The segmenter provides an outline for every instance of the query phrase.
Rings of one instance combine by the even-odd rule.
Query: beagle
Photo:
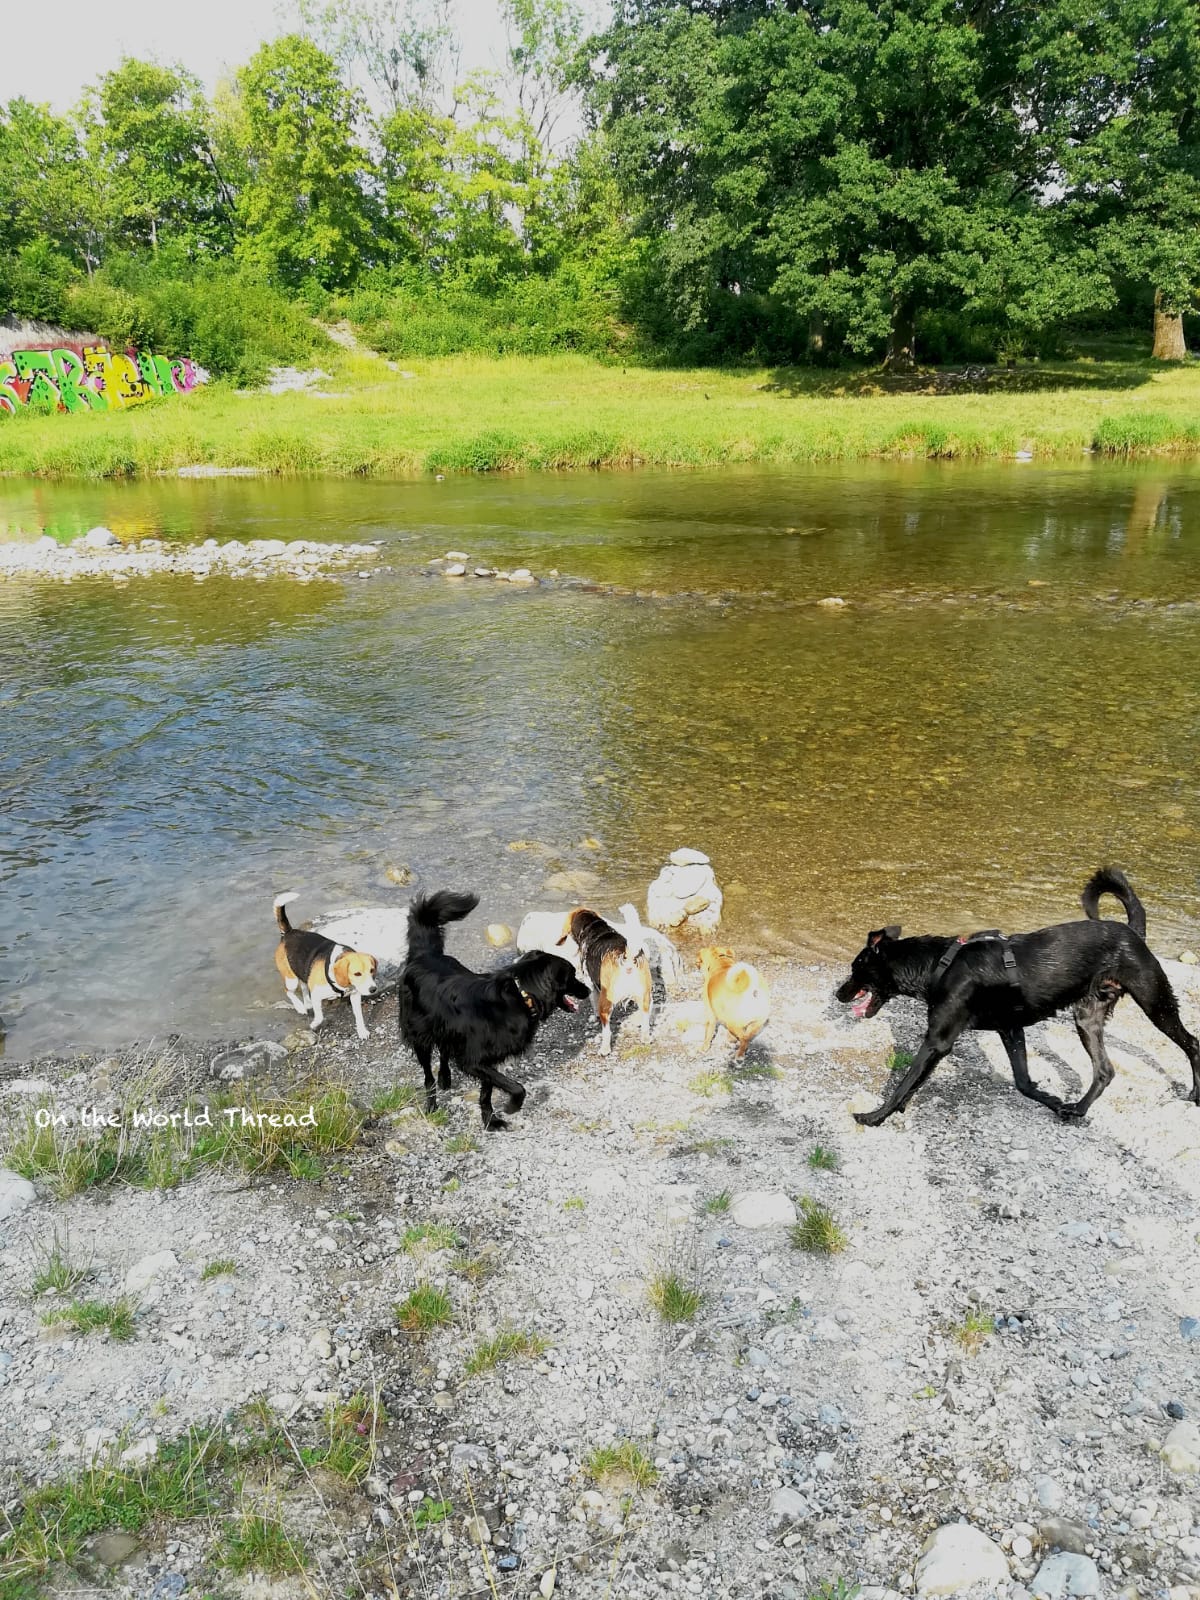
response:
[[[642,1038],[649,1040],[652,997],[651,971],[636,911],[630,906],[622,908],[628,920],[624,929],[615,927],[590,909],[578,906],[568,914],[564,933],[558,942],[560,946],[572,941],[578,950],[578,959],[593,990],[593,1005],[601,1027],[600,1054],[607,1056],[611,1050],[611,1014],[616,1007],[627,1001],[633,1002],[641,1012]]]
[[[275,898],[274,909],[281,936],[275,955],[275,962],[290,1002],[301,1015],[307,1016],[310,1005],[314,1016],[309,1028],[315,1032],[323,1023],[323,1004],[334,999],[349,998],[359,1039],[366,1040],[369,1035],[363,1018],[362,1000],[377,993],[377,962],[374,956],[350,949],[316,932],[293,929],[285,908],[298,894],[288,893]]]

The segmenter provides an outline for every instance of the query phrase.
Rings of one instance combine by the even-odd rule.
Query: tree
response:
[[[554,148],[556,128],[575,90],[577,58],[584,31],[583,10],[574,0],[501,0],[501,10],[508,28],[508,66],[518,107],[531,127],[543,151]]]
[[[783,7],[756,0],[627,0],[614,25],[600,40],[590,99],[608,133],[623,182],[642,199],[642,227],[655,235],[682,320],[696,327],[719,294],[751,292],[779,297],[795,313],[835,327],[853,351],[885,348],[888,366],[913,364],[917,315],[926,307],[961,307],[1000,289],[1005,303],[1029,298],[1029,244],[1044,240],[1048,220],[1041,197],[1053,164],[1036,99],[1037,64],[1027,45],[1040,11],[1031,0],[979,0],[971,7],[948,0],[795,0]],[[1053,299],[1068,307],[1078,301],[1074,276],[1056,269]]]
[[[349,285],[362,267],[379,259],[380,247],[373,228],[367,191],[375,176],[371,160],[358,143],[355,130],[361,108],[357,95],[343,84],[333,60],[306,38],[291,34],[261,47],[239,76],[238,124],[245,139],[245,174],[237,202],[240,235],[236,251],[239,261],[264,270],[283,284],[298,285],[311,278],[327,289]]]
[[[106,238],[107,209],[102,174],[88,153],[71,121],[23,99],[16,99],[0,112],[0,213],[7,248],[36,243],[78,263],[90,276],[103,254]]]
[[[163,236],[175,238],[189,253],[229,245],[231,197],[221,175],[211,137],[210,116],[197,79],[183,70],[127,58],[101,79],[84,111],[86,134],[107,179],[108,198],[115,226],[130,245],[147,241],[155,253]]]
[[[296,9],[304,27],[346,71],[360,71],[381,99],[385,118],[404,108],[433,109],[454,52],[449,0],[296,0]]]

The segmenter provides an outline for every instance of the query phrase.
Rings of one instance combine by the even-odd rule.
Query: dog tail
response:
[[[408,955],[410,959],[416,955],[441,954],[444,948],[442,929],[445,924],[462,920],[479,905],[479,896],[444,890],[414,899],[410,906],[408,918]]]
[[[736,994],[748,994],[756,999],[763,998],[764,993],[757,971],[747,963],[737,962],[728,970],[727,983],[731,991]]]
[[[1143,905],[1132,888],[1123,872],[1113,867],[1105,867],[1097,871],[1085,886],[1082,895],[1082,902],[1086,915],[1091,919],[1098,919],[1100,898],[1106,893],[1111,894],[1121,901],[1126,913],[1130,927],[1138,936],[1144,938],[1146,933],[1146,913]]]
[[[277,923],[282,934],[285,935],[292,931],[285,907],[299,897],[298,892],[290,891],[276,897],[273,903]]]

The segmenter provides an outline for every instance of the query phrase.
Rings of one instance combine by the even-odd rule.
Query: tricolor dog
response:
[[[323,1023],[323,1004],[335,999],[348,998],[355,1018],[357,1035],[362,1040],[369,1038],[362,1011],[362,1000],[377,993],[377,961],[373,955],[351,949],[316,932],[294,929],[287,918],[286,906],[298,897],[294,892],[275,898],[274,908],[281,935],[275,954],[275,963],[284,984],[288,999],[300,1014],[306,1016],[312,1010],[311,1030],[315,1032]]]
[[[645,946],[645,934],[634,906],[628,905],[621,908],[626,920],[625,928],[617,928],[589,908],[577,907],[568,914],[565,929],[557,944],[565,947],[571,940],[578,949],[579,962],[592,988],[594,1009],[601,1026],[600,1054],[607,1055],[611,1052],[611,1015],[617,1007],[627,1002],[635,1004],[641,1013],[642,1039],[649,1039],[652,998],[652,978]]]

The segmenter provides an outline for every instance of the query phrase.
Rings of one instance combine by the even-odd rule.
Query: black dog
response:
[[[518,1110],[525,1099],[525,1087],[497,1070],[498,1064],[527,1050],[540,1026],[557,1007],[573,1012],[589,992],[566,959],[533,951],[493,974],[477,974],[444,953],[443,925],[466,917],[478,904],[478,897],[443,891],[414,900],[409,912],[407,958],[399,980],[399,1030],[423,1069],[427,1111],[437,1109],[431,1062],[435,1046],[439,1053],[438,1088],[451,1089],[451,1064],[481,1081],[479,1100],[484,1129],[495,1132],[508,1126],[491,1108],[494,1087],[509,1094],[509,1110]]]
[[[1089,920],[1072,922],[1005,939],[998,934],[973,935],[968,941],[929,936],[901,939],[898,925],[872,932],[835,997],[852,1005],[856,1017],[872,1017],[896,994],[922,999],[928,1004],[927,1031],[915,1059],[875,1111],[855,1115],[858,1122],[873,1126],[905,1107],[917,1089],[966,1029],[997,1031],[1007,1051],[1018,1091],[1056,1111],[1063,1120],[1080,1118],[1115,1077],[1104,1047],[1103,1030],[1119,997],[1128,992],[1159,1031],[1185,1051],[1193,1072],[1192,1100],[1200,1105],[1200,1042],[1183,1027],[1169,979],[1144,942],[1146,912],[1122,872],[1108,867],[1097,872],[1083,890],[1082,903]],[[1037,1087],[1029,1076],[1023,1029],[1069,1006],[1074,1012],[1076,1029],[1094,1067],[1093,1083],[1077,1102],[1067,1103]],[[1099,899],[1107,891],[1122,900],[1129,924],[1099,920]]]

